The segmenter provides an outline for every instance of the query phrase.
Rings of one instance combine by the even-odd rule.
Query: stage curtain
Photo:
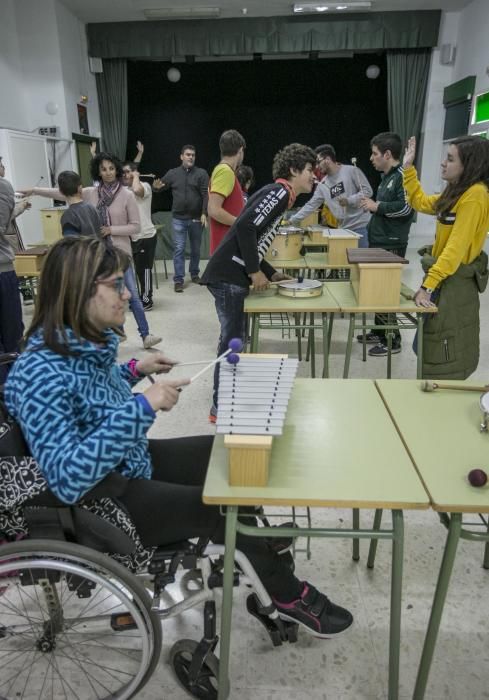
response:
[[[119,59],[103,59],[103,72],[96,74],[97,91],[99,100],[101,130],[103,135],[102,146],[105,151],[116,156],[122,160],[126,158],[126,152],[128,120],[127,71],[127,59],[117,58]]]
[[[421,50],[417,51],[387,51],[388,108],[390,129],[400,135],[405,144],[408,138],[414,135],[419,143],[421,128],[425,105],[426,91],[430,66],[431,50]]]
[[[169,60],[174,57],[326,52],[429,48],[437,45],[441,11],[437,10],[378,12],[348,15],[338,14],[327,16],[275,17],[236,19],[97,23],[87,25],[88,52],[91,57]]]

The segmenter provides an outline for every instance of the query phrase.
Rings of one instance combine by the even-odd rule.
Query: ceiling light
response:
[[[180,19],[189,19],[206,18],[219,17],[221,12],[220,7],[167,7],[165,8],[144,9],[143,11],[145,18],[150,20],[161,19],[173,20]]]
[[[333,5],[326,5],[318,3],[309,3],[293,4],[293,13],[323,13],[329,10],[331,12],[356,11],[363,11],[371,9],[372,3],[370,0],[358,0],[350,2],[344,2],[343,4]]]

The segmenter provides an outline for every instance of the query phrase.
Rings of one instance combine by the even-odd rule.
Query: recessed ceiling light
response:
[[[293,13],[323,13],[329,10],[333,12],[352,11],[362,11],[371,9],[372,4],[371,0],[355,0],[351,2],[346,2],[336,5],[326,5],[318,3],[309,3],[293,4]]]

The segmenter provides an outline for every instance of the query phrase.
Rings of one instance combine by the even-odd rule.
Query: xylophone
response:
[[[273,437],[282,433],[288,404],[298,366],[298,360],[280,356],[241,355],[239,365],[221,364],[218,399],[218,410],[216,426],[217,433],[225,434],[224,444],[229,450],[229,483],[234,486],[258,486],[267,484],[269,463]]]

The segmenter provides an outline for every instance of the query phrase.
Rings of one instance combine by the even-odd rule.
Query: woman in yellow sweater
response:
[[[433,378],[452,378],[465,379],[476,369],[479,357],[479,295],[487,284],[487,256],[482,250],[489,228],[489,141],[476,136],[464,136],[451,141],[446,158],[442,163],[442,177],[448,184],[440,195],[426,195],[422,189],[413,165],[416,149],[414,136],[409,140],[403,161],[404,186],[411,206],[419,212],[436,215],[437,219],[435,240],[434,244],[421,251],[425,277],[415,296],[417,306],[438,306],[438,313],[427,319],[424,328],[424,347],[423,376]]]

